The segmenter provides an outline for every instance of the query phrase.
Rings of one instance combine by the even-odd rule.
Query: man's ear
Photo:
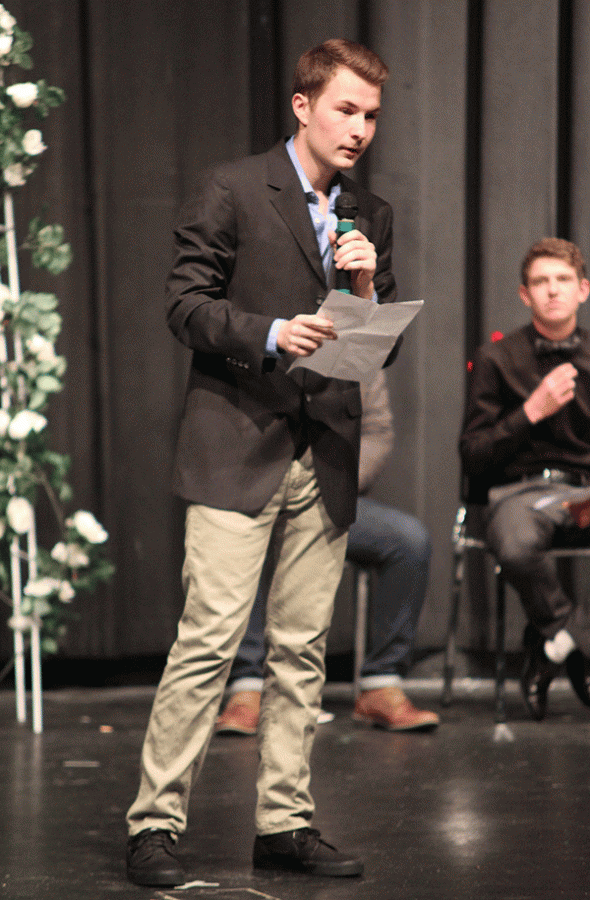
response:
[[[520,298],[526,307],[527,305],[530,309],[531,303],[527,287],[521,283],[519,286],[519,294]]]
[[[297,93],[292,96],[292,105],[293,111],[300,125],[305,127],[308,123],[310,104],[309,99],[305,94]]]

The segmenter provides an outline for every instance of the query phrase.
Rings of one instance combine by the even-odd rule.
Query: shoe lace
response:
[[[167,853],[171,854],[174,845],[174,841],[169,831],[162,829],[147,829],[136,835],[135,844],[136,849],[141,848],[148,851],[153,851],[160,849]]]
[[[295,840],[302,845],[312,841],[314,849],[318,844],[322,844],[332,850],[337,852],[335,847],[323,839],[319,830],[310,827],[306,827],[295,831],[294,836]]]

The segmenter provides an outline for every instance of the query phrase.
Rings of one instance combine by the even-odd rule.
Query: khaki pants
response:
[[[335,527],[324,510],[309,451],[299,460],[292,463],[277,493],[257,517],[192,504],[187,511],[183,580],[187,601],[154,702],[142,752],[140,790],[127,815],[130,835],[152,826],[181,834],[186,827],[190,788],[203,763],[231,665],[248,623],[267,549],[275,568],[267,603],[266,633],[267,653],[258,738],[260,755],[256,825],[259,835],[303,828],[311,819],[315,807],[309,789],[309,760],[321,702],[326,638],[346,553],[347,532]]]

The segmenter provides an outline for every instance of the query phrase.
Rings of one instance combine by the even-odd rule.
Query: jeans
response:
[[[374,569],[376,577],[371,596],[368,629],[368,651],[361,670],[361,688],[366,690],[397,682],[410,668],[415,634],[427,587],[431,549],[430,537],[424,526],[413,516],[362,496],[358,502],[356,520],[349,531],[346,557],[353,563]],[[247,631],[241,643],[230,674],[230,685],[240,681],[239,690],[261,689],[265,651],[264,630],[267,576],[263,573]]]

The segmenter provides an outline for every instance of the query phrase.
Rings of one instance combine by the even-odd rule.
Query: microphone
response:
[[[343,234],[354,229],[355,225],[354,219],[358,211],[358,205],[354,194],[344,192],[338,195],[335,202],[335,212],[338,220],[336,230],[337,239]],[[351,281],[350,272],[342,269],[335,269],[335,286],[337,290],[346,293],[351,293]]]

